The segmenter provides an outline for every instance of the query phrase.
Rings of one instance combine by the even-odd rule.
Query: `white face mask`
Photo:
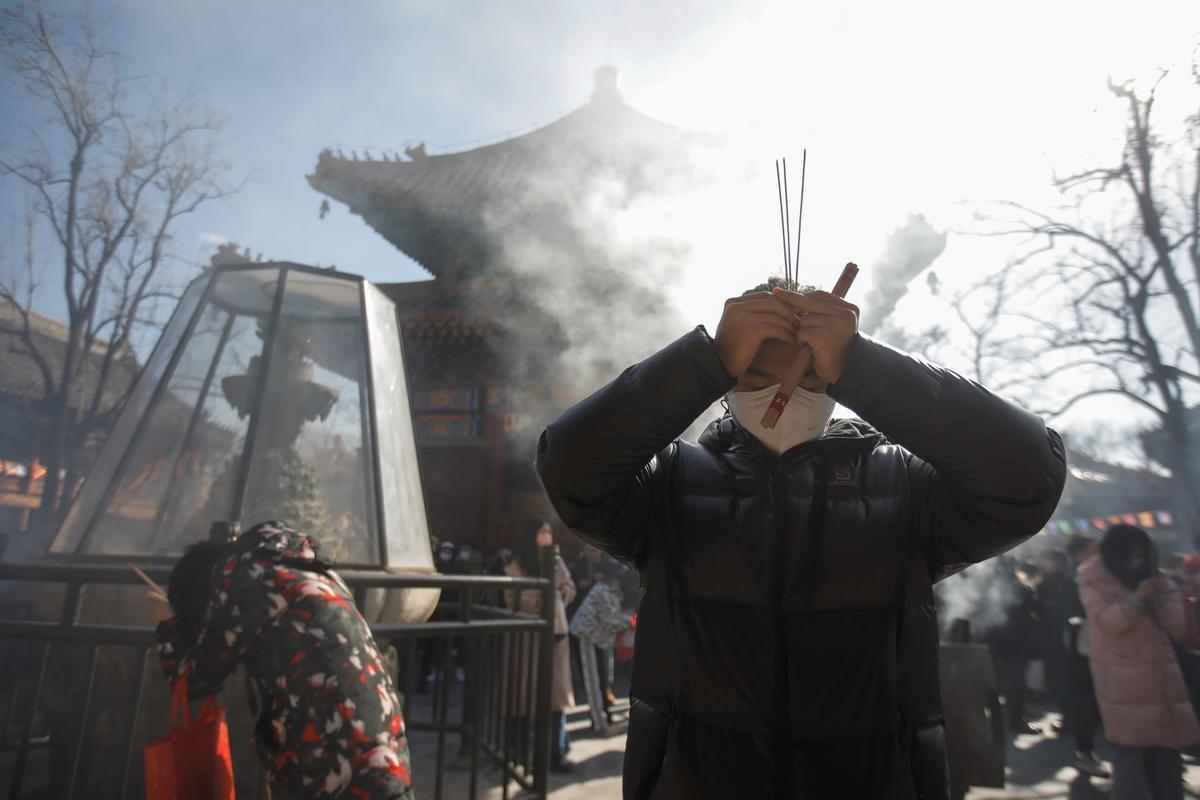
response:
[[[777,454],[781,454],[795,446],[822,436],[831,417],[836,403],[829,395],[814,393],[797,387],[773,430],[762,426],[762,418],[781,385],[777,384],[761,390],[744,392],[730,392],[727,397],[731,413],[738,425],[748,431],[766,447]]]

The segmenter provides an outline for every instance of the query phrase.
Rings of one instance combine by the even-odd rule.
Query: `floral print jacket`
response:
[[[267,767],[273,797],[412,798],[409,752],[401,709],[377,646],[347,587],[323,559],[312,539],[277,522],[266,522],[250,529],[229,546],[227,557],[214,570],[204,622],[198,641],[183,641],[174,617],[156,628],[161,666],[171,684],[186,674],[189,693],[194,699],[218,692],[239,664],[244,664],[264,705],[254,734],[260,755]]]

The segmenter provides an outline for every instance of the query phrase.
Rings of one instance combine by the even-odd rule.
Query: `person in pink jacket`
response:
[[[1089,657],[1106,737],[1114,749],[1112,800],[1131,800],[1150,797],[1156,800],[1183,800],[1181,749],[1200,743],[1200,726],[1193,710],[1182,673],[1168,637],[1184,635],[1184,614],[1181,593],[1158,571],[1155,547],[1146,532],[1133,526],[1117,525],[1107,531],[1100,545],[1100,553],[1081,565],[1078,571],[1081,598],[1086,609]]]

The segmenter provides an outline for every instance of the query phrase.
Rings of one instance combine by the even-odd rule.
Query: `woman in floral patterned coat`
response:
[[[157,627],[161,667],[172,685],[186,675],[191,699],[218,692],[239,664],[244,664],[263,706],[255,731],[259,755],[267,767],[272,798],[412,798],[409,751],[400,707],[377,645],[348,588],[324,560],[312,539],[277,522],[266,522],[252,528],[231,544],[201,543],[191,546],[172,571],[168,594],[175,615]]]

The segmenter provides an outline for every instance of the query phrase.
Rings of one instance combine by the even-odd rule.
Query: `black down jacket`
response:
[[[1036,418],[959,376],[861,336],[853,343],[843,376],[829,394],[865,419],[835,421],[822,439],[801,445],[777,457],[726,416],[710,425],[697,444],[675,439],[735,382],[721,365],[709,335],[700,327],[624,373],[549,425],[539,443],[536,468],[561,519],[586,540],[641,569],[643,580],[624,775],[625,798],[795,798],[868,800],[948,797],[938,670],[938,640],[931,585],[941,577],[1007,550],[1039,530],[1055,508],[1066,475],[1062,441]]]

